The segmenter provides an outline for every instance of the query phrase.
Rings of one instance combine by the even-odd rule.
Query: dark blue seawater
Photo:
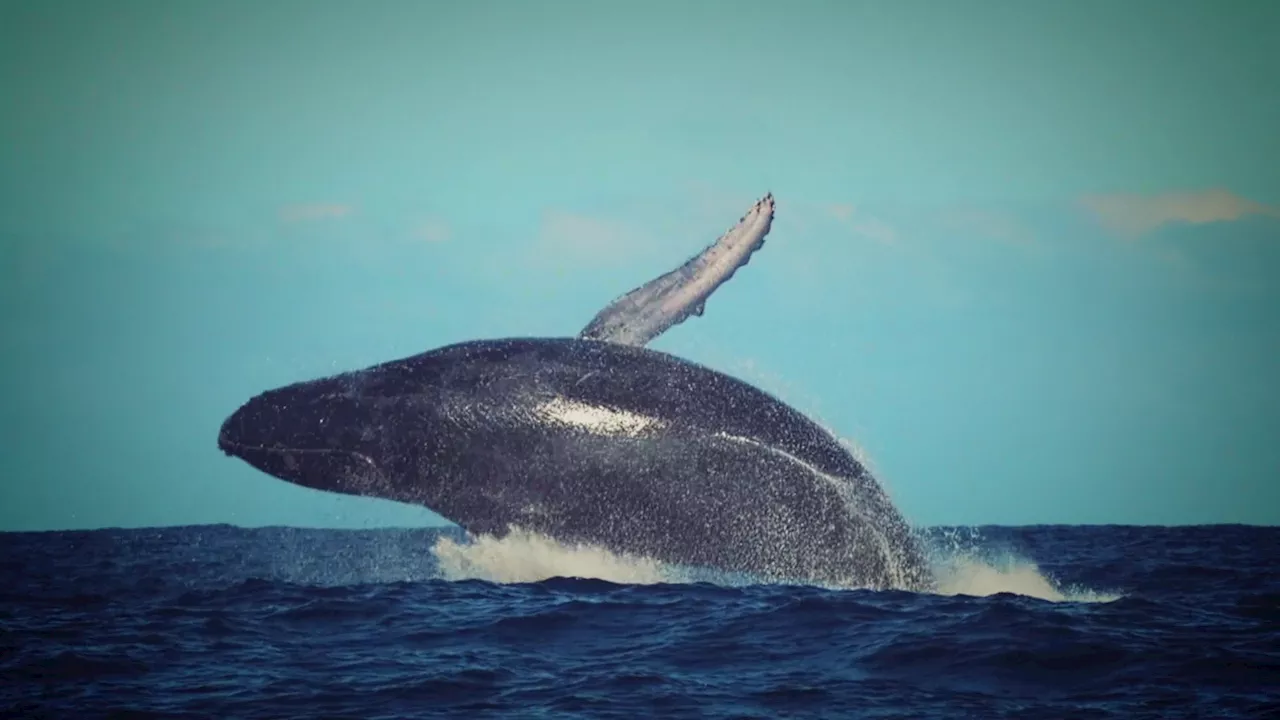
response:
[[[981,597],[698,583],[634,584],[559,578],[521,584],[444,579],[432,548],[440,533],[428,530],[329,531],[209,527],[0,535],[0,715],[29,718],[219,718],[601,717],[1066,718],[1280,717],[1280,529],[1230,526],[1174,528],[1044,527],[929,531],[943,559],[973,571],[970,586],[1050,584],[1068,598],[1056,601],[999,592]]]

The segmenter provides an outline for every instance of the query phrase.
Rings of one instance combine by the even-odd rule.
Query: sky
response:
[[[220,421],[258,391],[482,337],[574,335],[609,300],[700,251],[768,190],[777,195],[777,217],[765,248],[694,317],[652,344],[773,391],[856,446],[908,518],[919,525],[1078,523],[1280,523],[1280,49],[1280,5],[1266,1],[992,2],[525,2],[40,2],[16,0],[0,4],[0,531],[219,523],[335,527],[415,526],[442,522],[426,509],[314,492],[270,478],[216,450]]]

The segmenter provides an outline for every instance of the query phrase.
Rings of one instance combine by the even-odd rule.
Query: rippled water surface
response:
[[[35,718],[145,717],[168,718],[648,717],[1057,718],[1280,717],[1280,529],[1227,526],[1183,528],[1069,527],[938,529],[928,531],[943,590],[937,595],[756,585],[743,578],[703,578],[588,548],[564,548],[531,536],[469,544],[453,533],[428,530],[330,531],[212,527],[0,535],[0,716]]]

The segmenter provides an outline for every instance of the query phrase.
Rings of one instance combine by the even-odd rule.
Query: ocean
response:
[[[935,528],[924,531],[941,581],[938,594],[753,584],[746,578],[716,577],[516,533],[501,541],[468,542],[456,530],[327,530],[203,526],[148,529],[0,534],[0,716],[26,718],[490,718],[1280,718],[1280,528],[1073,526]]]

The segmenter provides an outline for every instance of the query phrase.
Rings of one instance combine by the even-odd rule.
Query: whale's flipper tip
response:
[[[642,346],[691,315],[702,316],[707,298],[739,268],[747,264],[752,254],[762,246],[771,226],[775,211],[775,200],[771,190],[755,203],[732,228],[700,253],[679,267],[625,294],[600,311],[580,333],[578,337],[630,345]]]

